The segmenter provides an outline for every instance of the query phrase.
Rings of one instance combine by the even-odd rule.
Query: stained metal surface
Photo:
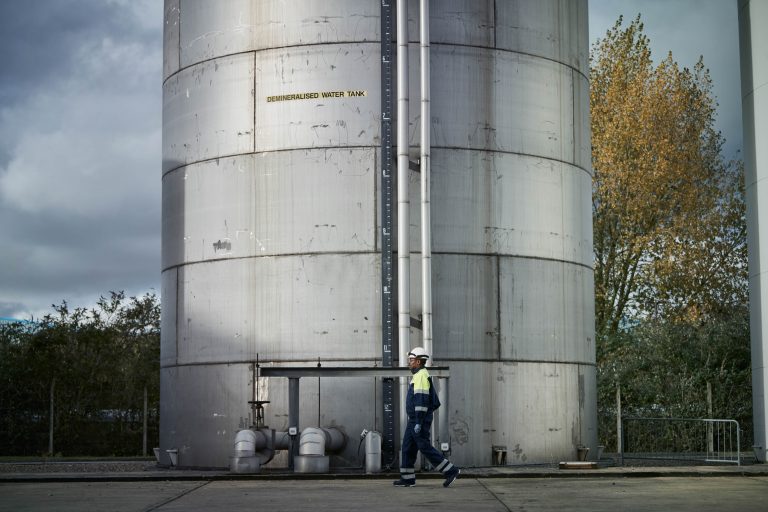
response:
[[[297,5],[283,0],[229,0],[225,2],[212,2],[208,0],[182,0],[184,21],[180,45],[182,66],[187,66],[222,55],[293,46],[306,46],[326,43],[379,41],[379,2],[361,2],[357,0],[326,0],[322,2],[307,1]]]
[[[583,169],[560,161],[531,156],[498,152],[445,149],[434,150],[432,159],[433,175],[433,250],[437,252],[451,252],[536,257],[567,261],[587,266],[592,264],[591,212],[583,207],[583,197],[591,193],[591,176]],[[416,240],[419,232],[412,227],[410,236]]]
[[[430,29],[432,43],[472,46],[486,48],[496,48],[530,55],[563,63],[588,76],[588,18],[585,2],[569,0],[540,0],[536,1],[516,0],[503,1],[487,0],[432,0]],[[418,2],[410,2],[409,10],[411,42],[418,41]]]
[[[254,360],[258,354],[262,360],[271,361],[328,361],[365,358],[371,362],[381,356],[372,340],[379,329],[378,268],[375,253],[361,254],[312,254],[291,256],[227,259],[209,263],[189,264],[179,268],[177,338],[177,364]]]
[[[597,393],[594,366],[568,365],[552,363],[499,362],[464,362],[445,360],[451,367],[451,381],[463,382],[465,387],[457,393],[455,387],[451,388],[451,410],[450,432],[452,444],[452,460],[472,460],[475,466],[492,466],[492,445],[507,445],[507,463],[518,464],[557,461],[561,458],[568,460],[576,458],[576,446],[588,439],[596,439],[596,425],[592,418],[596,413],[595,401],[587,398]],[[485,394],[480,396],[474,390],[481,390]]]
[[[182,165],[209,159],[249,152],[253,151],[254,102],[253,89],[253,55],[239,54],[204,62],[196,66],[184,69],[168,78],[163,87],[163,172],[168,171]]]
[[[257,52],[255,59],[255,96],[258,107],[255,112],[257,152],[289,149],[294,148],[364,146],[374,147],[378,144],[380,100],[379,83],[379,43],[361,43],[357,44],[333,44],[274,49]],[[271,96],[318,92],[318,98],[287,101],[270,101]],[[347,91],[364,94],[364,96],[346,96]],[[341,98],[337,93],[345,93]]]
[[[335,252],[372,252],[376,242],[375,205],[370,202],[376,191],[375,150],[369,147],[345,149],[307,149],[242,155],[212,160],[186,166],[165,175],[163,187],[163,268],[189,263],[226,258],[260,257],[277,255]],[[345,193],[336,201],[327,201],[341,190]]]
[[[567,364],[581,363],[588,364],[595,362],[594,325],[591,319],[594,315],[593,296],[593,278],[591,269],[562,262],[522,258],[501,258],[499,262],[500,282],[500,343],[502,360],[529,361],[549,361]],[[558,296],[552,297],[552,289],[558,290]]]
[[[163,81],[171,75],[178,71],[180,66],[179,53],[179,40],[180,36],[179,29],[179,19],[180,21],[179,6],[180,0],[166,0],[164,7],[164,48],[163,71]]]
[[[162,340],[160,350],[160,361],[161,367],[175,365],[177,360],[177,302],[176,300],[178,288],[178,272],[177,268],[171,268],[162,272],[161,277],[161,299],[162,297],[161,332]]]
[[[432,142],[434,147],[481,149],[526,154],[577,164],[574,160],[573,69],[552,61],[511,52],[459,46],[433,46],[432,50],[433,77],[432,82]],[[412,82],[412,91],[417,91],[418,82]]]
[[[164,73],[161,451],[177,447],[181,466],[227,467],[236,429],[247,425],[251,387],[250,363],[257,356],[270,366],[345,366],[381,365],[379,192],[380,96],[379,4],[352,0],[320,2],[218,2],[167,0]],[[431,141],[433,324],[435,364],[450,366],[452,460],[462,466],[489,465],[492,445],[507,445],[509,463],[555,462],[575,457],[575,446],[584,444],[597,454],[589,119],[588,106],[586,1],[446,0],[431,3]],[[324,379],[302,379],[300,426],[337,426],[355,438],[364,429],[380,429],[381,385],[371,377]],[[288,378],[260,379],[261,399],[268,400],[267,423],[281,431],[288,423]],[[417,45],[411,44],[409,140],[415,156],[420,128]],[[419,248],[418,174],[411,173],[410,244]],[[347,447],[331,466],[361,465],[355,446]],[[412,316],[421,312],[421,282],[414,278],[410,292]],[[419,5],[411,1],[410,31],[415,41]],[[269,465],[288,465],[280,454]],[[416,272],[419,258],[411,257],[411,272]]]

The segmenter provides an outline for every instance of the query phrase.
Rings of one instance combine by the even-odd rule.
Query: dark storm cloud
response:
[[[3,79],[0,83],[0,103],[15,101],[28,90],[38,88],[62,74],[68,74],[73,63],[76,50],[81,47],[84,40],[93,40],[108,35],[116,40],[135,39],[153,39],[157,35],[136,20],[136,12],[115,2],[84,0],[62,0],[52,1],[30,0],[5,0],[0,3],[0,61],[3,75],[13,79]]]
[[[162,3],[155,0],[55,0],[11,1],[0,2],[0,224],[0,316],[40,316],[65,299],[72,305],[87,305],[114,289],[136,294],[158,288],[160,241],[160,172],[162,33]]]
[[[0,263],[3,286],[3,299],[25,315],[33,314],[40,315],[40,310],[65,300],[72,302],[82,299],[85,305],[109,291],[125,290],[132,294],[141,293],[157,287],[159,268],[159,212],[154,211],[152,216],[122,212],[122,215],[105,215],[101,217],[59,216],[35,213],[10,213],[16,227],[4,233],[5,244],[0,254]],[[15,297],[22,297],[28,301],[23,308]],[[12,316],[10,310],[0,316]],[[5,211],[0,210],[0,215],[7,215]]]

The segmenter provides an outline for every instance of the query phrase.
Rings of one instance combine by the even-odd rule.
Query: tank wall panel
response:
[[[194,162],[253,151],[254,104],[253,97],[253,54],[242,54],[209,61],[183,70],[168,79],[163,86],[163,172]]]
[[[495,47],[495,33],[494,0],[439,0],[439,2],[430,1],[430,44],[457,44],[489,48]],[[409,2],[409,38],[412,43],[419,44],[419,1]]]
[[[179,310],[185,313],[178,321],[178,364],[253,360],[258,353],[267,358],[284,358],[291,360],[341,359],[353,349],[354,358],[380,358],[380,341],[377,334],[380,328],[379,265],[375,254],[302,255],[223,260],[215,262],[185,265],[179,269]]]
[[[573,74],[570,68],[552,61],[510,52],[467,47],[433,45],[431,55],[432,126],[431,135],[433,147],[462,148],[518,153],[543,157],[574,164],[574,133]],[[411,108],[411,144],[417,144],[418,131],[416,121],[420,110]],[[418,74],[411,74],[410,93],[411,101],[418,101]],[[418,47],[411,50],[411,59],[417,61]]]
[[[538,56],[564,63],[577,70],[584,76],[588,76],[589,52],[587,0],[554,0],[536,1],[519,0],[511,1],[495,2],[498,22],[496,29],[496,47]]]
[[[164,177],[163,254],[163,268],[185,263],[228,258],[326,252],[375,252],[376,223],[375,218],[375,148],[356,148],[344,150],[317,149],[243,155],[207,161],[175,170]],[[329,200],[341,190],[345,191],[335,200]]]
[[[591,192],[591,177],[581,169],[559,161],[523,155],[494,152],[459,150],[437,148],[432,151],[432,211],[433,251],[525,256],[564,260],[592,266],[592,236],[590,211],[584,207],[582,196]],[[420,247],[420,211],[418,178],[416,174],[411,185],[411,247]]]
[[[449,431],[451,447],[451,460],[465,466],[489,465],[492,430],[497,427],[493,425],[494,417],[493,391],[495,375],[493,363],[449,360],[440,360],[440,363],[450,366],[451,375],[449,381]],[[482,452],[486,446],[488,450],[488,456]]]
[[[178,465],[182,467],[228,467],[235,436],[239,426],[246,427],[248,423],[248,407],[247,402],[250,398],[250,365],[223,365],[171,367],[161,369],[161,396],[174,396],[173,401],[167,400],[161,401],[160,417],[161,425],[161,463],[169,464],[165,450],[173,448],[178,449]]]
[[[578,166],[593,175],[591,159],[591,121],[589,108],[590,102],[589,82],[587,78],[579,75],[574,72],[574,99],[576,106],[574,110],[575,140],[575,155],[574,160]]]
[[[323,2],[307,2],[297,9],[280,0],[253,2],[249,0],[229,0],[226,4],[204,0],[183,0],[184,15],[180,41],[180,59],[182,67],[225,55],[275,48],[342,42],[379,41],[379,7],[377,3],[354,0],[330,0]],[[541,0],[534,2],[523,0],[496,2],[489,0],[442,0],[432,3],[430,26],[431,43],[495,48],[523,53],[565,63],[587,76],[589,43],[585,0]],[[418,42],[418,2],[409,2],[409,34],[412,42]]]
[[[594,327],[591,322],[594,314],[593,295],[593,273],[591,268],[555,261],[515,258],[501,258],[500,264],[501,358],[505,360],[532,360],[595,363]]]
[[[380,125],[379,43],[311,46],[256,52],[256,151],[269,151],[298,148],[353,146],[374,146],[378,144]],[[274,102],[276,96],[317,92],[318,98]],[[348,96],[346,91],[362,91],[365,96]],[[342,93],[338,96],[323,97],[323,93],[328,94]]]
[[[433,358],[438,361],[446,358],[455,359],[499,359],[498,335],[499,331],[498,290],[498,257],[489,256],[432,253],[433,336],[435,340]],[[412,317],[422,313],[421,280],[421,259],[419,254],[413,254],[411,260],[411,299]],[[422,330],[411,328],[411,337],[414,345],[421,344]]]
[[[563,63],[588,76],[588,56],[589,52],[588,23],[586,0],[507,0],[500,2],[489,0],[433,0],[430,5],[430,38],[432,44],[450,44],[494,48],[522,53]],[[409,38],[412,43],[418,43],[419,31],[419,2],[409,2]]]
[[[594,401],[586,398],[596,393],[594,366],[538,362],[476,362],[457,360],[447,360],[442,363],[450,366],[450,431],[452,452],[451,458],[469,466],[491,466],[492,446],[497,445],[506,446],[508,464],[555,463],[564,458],[576,458],[576,446],[580,444],[590,447],[590,458],[594,459],[597,449],[597,435],[594,425]]]
[[[497,428],[492,437],[493,444],[507,446],[507,456],[509,464],[522,464],[533,461],[556,463],[564,456],[576,460],[576,446],[582,444],[591,448],[590,455],[595,456],[597,440],[596,430],[585,431],[583,424],[590,422],[584,399],[587,393],[596,393],[593,379],[586,379],[585,374],[594,375],[594,367],[588,366],[545,363],[495,364],[493,388],[494,401],[500,406],[493,409],[493,423]]]
[[[181,42],[181,59],[184,66],[225,55],[271,48],[341,42],[379,41],[379,4],[375,2],[361,2],[357,0],[326,0],[322,2],[304,2],[299,6],[283,0],[228,0],[224,2],[205,0],[182,0],[185,11]]]
[[[161,333],[160,360],[161,366],[176,364],[177,360],[177,305],[176,296],[178,289],[178,269],[172,268],[161,273]]]
[[[254,32],[253,10],[256,3],[250,0],[227,0],[227,2],[213,2],[205,0],[183,0],[183,24],[180,43],[182,68],[187,66],[222,56],[245,52],[251,49]]]
[[[180,42],[179,25],[180,17],[179,4],[180,0],[165,0],[164,5],[164,48],[163,71],[163,81],[171,75],[179,70],[180,65],[179,60],[179,46]]]
[[[589,268],[559,261],[499,256],[456,255],[432,253],[433,303],[434,359],[458,360],[546,361],[593,364],[595,359],[594,328],[587,319],[594,314],[593,295],[593,271]],[[414,254],[411,260],[411,295],[412,317],[422,312],[419,254]],[[420,343],[421,331],[412,327],[411,336],[415,344]],[[563,291],[560,295],[551,293],[554,286]]]

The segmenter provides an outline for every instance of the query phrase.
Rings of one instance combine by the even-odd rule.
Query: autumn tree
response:
[[[747,435],[751,434],[749,331],[745,213],[741,164],[722,159],[723,136],[714,128],[717,107],[709,74],[701,58],[692,69],[680,68],[670,53],[657,64],[653,63],[649,42],[639,16],[624,28],[622,18],[593,46],[590,59],[592,133],[593,197],[599,432],[604,443],[615,446],[615,399],[617,386],[622,390],[622,408],[629,416],[708,417],[707,389],[711,389],[713,416],[737,419]]]
[[[623,326],[643,318],[703,319],[723,313],[724,308],[746,304],[746,245],[740,166],[722,159],[723,137],[714,127],[717,106],[709,74],[701,58],[692,69],[680,68],[670,53],[656,66],[639,16],[625,28],[621,19],[593,46],[590,58],[592,137],[596,318],[597,335],[607,339],[615,336]]]

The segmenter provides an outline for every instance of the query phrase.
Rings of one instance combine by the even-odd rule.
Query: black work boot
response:
[[[448,470],[445,474],[445,479],[442,485],[447,488],[457,479],[460,473],[460,469],[455,466]]]

